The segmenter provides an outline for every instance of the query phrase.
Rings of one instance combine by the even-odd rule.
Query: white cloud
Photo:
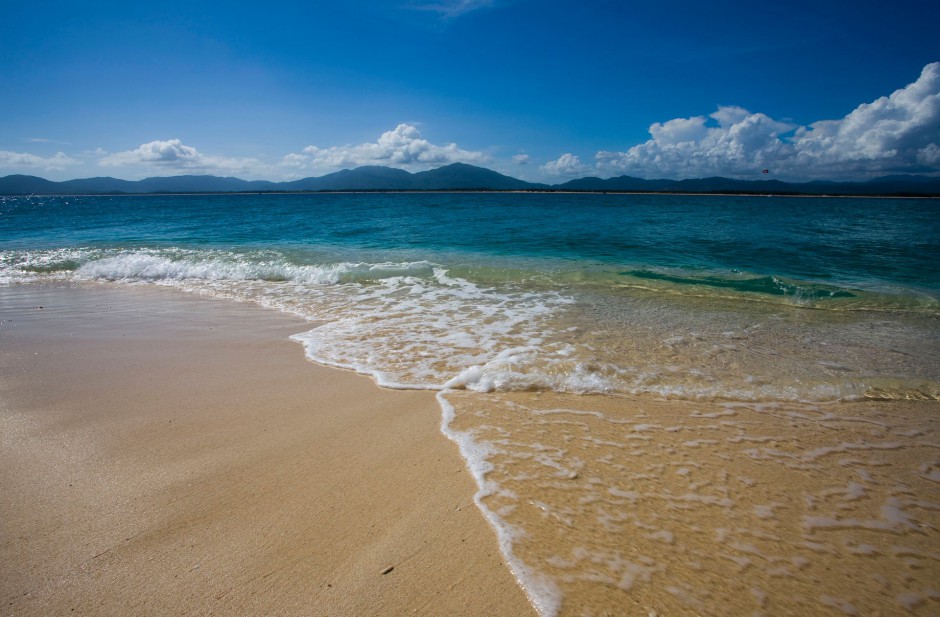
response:
[[[809,164],[829,168],[847,164],[857,169],[874,169],[878,171],[893,171],[923,165],[936,167],[936,150],[940,141],[940,62],[926,65],[917,81],[869,104],[862,104],[840,121],[823,121],[798,129],[793,142],[799,156]]]
[[[193,147],[184,145],[178,138],[164,141],[157,140],[141,145],[136,149],[117,153],[106,156],[98,162],[104,166],[115,166],[132,165],[141,163],[164,164],[174,166],[183,166],[196,163],[201,156]]]
[[[570,153],[565,153],[555,160],[548,162],[538,168],[543,172],[549,175],[556,176],[574,176],[583,175],[589,171],[589,168],[583,164],[578,156]]]
[[[20,138],[20,140],[28,143],[49,143],[63,145],[72,145],[68,142],[46,138],[24,137],[26,138]]]
[[[184,144],[178,138],[163,141],[157,140],[143,144],[135,149],[106,155],[98,161],[99,165],[109,167],[142,167],[174,173],[194,172],[207,173],[228,173],[232,174],[247,173],[257,174],[264,166],[259,160],[250,158],[235,158],[214,156],[201,153],[195,148]]]
[[[376,142],[323,148],[311,145],[303,149],[301,154],[288,154],[281,160],[284,166],[297,168],[305,166],[322,170],[357,167],[367,165],[380,165],[412,169],[426,169],[456,162],[475,163],[485,163],[490,159],[481,152],[463,150],[453,143],[441,146],[433,144],[421,137],[419,130],[411,124],[399,124],[394,130],[383,133]]]
[[[931,167],[940,168],[940,145],[937,143],[932,143],[917,151],[917,157],[918,163],[927,167]]]
[[[422,2],[411,5],[411,8],[419,10],[435,12],[445,17],[449,18],[458,16],[478,9],[490,7],[495,4],[495,0],[439,0],[435,2]]]
[[[530,156],[527,154],[517,154],[512,157],[513,162],[518,165],[527,165],[530,161]]]
[[[649,132],[657,143],[665,145],[672,145],[680,143],[700,140],[706,137],[708,131],[705,126],[706,118],[700,116],[691,118],[681,118],[670,120],[664,123],[655,123],[649,127]]]
[[[309,157],[302,154],[291,153],[286,155],[282,158],[281,164],[285,167],[297,169],[301,169],[307,167],[309,163]]]
[[[772,169],[774,176],[794,178],[862,178],[897,172],[940,172],[940,62],[925,66],[917,81],[871,103],[861,105],[842,119],[815,122],[806,127],[799,127],[738,107],[721,107],[709,116],[674,119],[650,126],[651,139],[624,152],[597,152],[597,168],[610,173],[625,173],[645,176],[696,177],[715,175],[750,177],[764,168]]]
[[[54,155],[50,157],[43,157],[27,153],[21,153],[9,151],[0,151],[0,168],[18,168],[23,169],[34,168],[40,168],[48,171],[61,170],[68,166],[74,165],[79,162],[68,156],[62,152],[58,152]]]
[[[599,169],[647,175],[688,176],[724,175],[729,176],[746,175],[771,165],[777,166],[782,158],[788,158],[793,147],[781,140],[780,136],[794,130],[794,125],[776,121],[762,113],[751,113],[741,107],[721,107],[707,118],[702,116],[672,120],[650,126],[652,139],[625,152],[599,152],[596,156]],[[709,126],[709,118],[715,121],[716,126]]]

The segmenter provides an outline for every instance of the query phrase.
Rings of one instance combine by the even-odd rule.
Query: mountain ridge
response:
[[[940,196],[940,178],[921,176],[887,176],[859,182],[820,181],[788,182],[777,180],[740,180],[722,177],[714,177],[678,180],[637,178],[625,175],[611,178],[585,177],[553,185],[527,182],[489,169],[463,163],[454,163],[434,169],[413,173],[401,169],[382,166],[367,166],[342,170],[321,176],[282,182],[202,175],[158,176],[135,181],[104,177],[76,179],[57,182],[30,175],[11,175],[0,178],[0,195],[26,195],[33,194],[56,195],[74,194],[83,195],[267,192],[437,191],[535,191],[770,194]]]

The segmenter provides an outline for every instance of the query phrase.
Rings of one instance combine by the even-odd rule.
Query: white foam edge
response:
[[[435,394],[441,409],[441,432],[458,446],[460,453],[478,487],[473,501],[496,533],[500,550],[511,572],[526,595],[530,603],[542,617],[556,617],[561,606],[561,592],[552,580],[530,568],[513,553],[513,540],[522,533],[486,506],[483,499],[489,495],[496,493],[499,488],[497,484],[486,479],[486,475],[493,467],[486,459],[488,452],[487,448],[477,443],[469,432],[459,431],[451,427],[455,416],[455,409],[444,396],[454,390],[444,389]]]
[[[388,380],[381,371],[334,361],[318,356],[313,338],[309,331],[289,336],[291,340],[304,344],[306,358],[318,364],[349,370],[371,377],[380,387],[404,390],[437,390],[436,398],[441,410],[441,433],[456,444],[460,453],[478,488],[474,496],[474,503],[496,533],[499,548],[509,569],[530,603],[541,617],[556,617],[561,606],[561,592],[553,581],[533,570],[515,555],[512,549],[514,538],[518,537],[522,532],[503,519],[485,505],[484,498],[498,491],[499,485],[486,479],[486,475],[493,467],[486,459],[489,450],[476,442],[470,433],[453,429],[451,425],[455,417],[455,409],[444,396],[454,390],[435,384],[405,384]]]
[[[308,360],[321,365],[348,370],[370,377],[379,387],[396,390],[441,390],[441,385],[432,383],[404,383],[390,380],[384,372],[361,365],[339,362],[320,356],[317,352],[315,338],[313,334],[318,328],[304,332],[292,335],[288,339],[301,343],[305,350],[305,355]]]

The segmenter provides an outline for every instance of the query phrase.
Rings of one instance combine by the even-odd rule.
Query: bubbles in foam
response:
[[[449,274],[446,269],[427,261],[362,263],[347,262],[295,263],[278,251],[228,251],[167,248],[130,250],[92,249],[4,252],[0,274],[6,282],[27,282],[43,276],[68,280],[158,284],[207,295],[253,301],[322,322],[316,328],[298,337],[312,359],[373,375],[383,385],[394,387],[442,388],[447,381],[464,379],[464,386],[478,390],[565,387],[575,388],[602,387],[589,384],[593,376],[574,373],[568,378],[540,374],[537,360],[542,342],[540,325],[548,315],[571,301],[559,293],[527,291],[510,287],[484,287]]]
[[[544,277],[515,273],[509,282],[500,282],[489,270],[484,284],[470,279],[474,269],[461,266],[459,277],[451,269],[426,260],[357,262],[272,250],[183,249],[170,247],[133,249],[87,248],[0,252],[0,284],[45,280],[112,281],[165,285],[206,295],[252,301],[323,323],[300,338],[314,360],[371,374],[382,384],[393,387],[458,388],[480,392],[525,391],[650,394],[678,398],[758,400],[833,400],[851,398],[928,398],[940,396],[936,376],[922,369],[932,365],[915,354],[905,356],[900,378],[871,377],[885,365],[899,366],[896,356],[838,348],[839,354],[856,353],[853,362],[830,359],[839,330],[826,323],[793,333],[794,324],[783,322],[778,326],[756,314],[754,323],[740,323],[741,313],[717,314],[712,307],[680,306],[658,298],[626,295],[611,287],[598,294],[551,283]],[[830,340],[814,346],[823,331]],[[799,350],[785,347],[798,338]],[[916,331],[903,335],[925,340]],[[853,340],[867,340],[850,331]]]
[[[867,614],[891,613],[895,597],[924,606],[931,601],[919,590],[932,579],[936,556],[937,505],[917,497],[930,483],[918,462],[936,450],[927,438],[936,428],[928,405],[884,409],[868,403],[815,405],[797,403],[743,404],[662,401],[648,398],[577,397],[561,394],[498,393],[481,399],[468,392],[451,392],[445,396],[457,406],[448,419],[451,429],[478,444],[499,444],[486,455],[486,480],[508,490],[485,493],[481,501],[509,524],[528,533],[512,539],[516,558],[533,565],[554,579],[564,595],[562,614],[601,614],[612,607],[634,606],[640,614],[804,614],[814,614],[832,609]],[[773,440],[775,456],[756,465],[747,462],[751,442]],[[858,577],[882,576],[891,593],[883,593]],[[861,437],[909,434],[889,442]],[[696,435],[697,447],[687,447],[688,435]],[[852,452],[852,460],[839,459],[837,452]]]
[[[532,293],[509,289],[500,290],[480,287],[468,281],[448,277],[443,269],[433,268],[430,277],[396,276],[384,278],[375,285],[346,284],[324,291],[317,301],[336,308],[335,312],[316,310],[312,317],[324,319],[324,323],[294,339],[303,342],[311,358],[373,375],[381,385],[394,387],[442,388],[475,385],[480,389],[498,388],[518,389],[525,375],[508,371],[485,374],[487,365],[515,366],[536,355],[540,341],[539,323],[568,300],[559,295]]]

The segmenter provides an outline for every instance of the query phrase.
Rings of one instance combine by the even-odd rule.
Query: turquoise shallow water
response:
[[[466,264],[512,269],[576,270],[610,268],[651,280],[719,286],[757,293],[787,294],[785,287],[765,284],[770,276],[841,289],[853,288],[937,296],[940,289],[940,220],[937,200],[778,198],[709,196],[490,194],[335,194],[327,195],[247,195],[3,198],[0,202],[0,246],[4,249],[46,249],[66,247],[125,248],[210,248],[232,250],[276,249],[296,263],[324,263],[342,257],[366,262],[431,260],[447,265]],[[728,284],[743,277],[758,282],[753,286]]]
[[[257,302],[325,323],[304,338],[311,358],[369,373],[388,386],[440,388],[447,384],[479,390],[549,389],[573,392],[647,392],[684,397],[826,399],[866,396],[932,396],[937,389],[937,319],[940,315],[940,204],[934,200],[789,198],[711,196],[705,195],[399,194],[228,195],[4,198],[0,202],[0,281],[8,284],[41,280],[101,280],[168,285],[194,292]]]

